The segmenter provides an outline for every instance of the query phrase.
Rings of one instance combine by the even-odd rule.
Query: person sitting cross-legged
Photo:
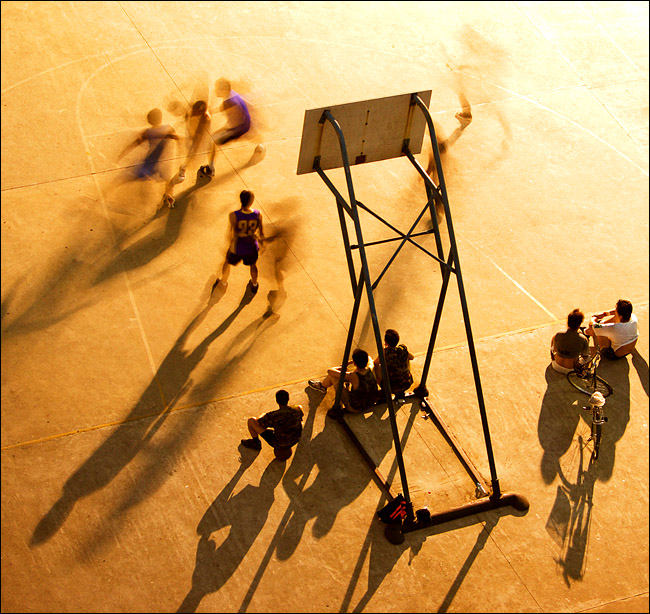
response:
[[[387,329],[384,338],[384,354],[386,362],[386,368],[390,384],[390,388],[396,399],[404,399],[406,390],[413,384],[413,377],[410,368],[410,362],[414,357],[404,344],[399,344],[400,337],[398,332],[393,329]],[[374,361],[374,372],[378,383],[383,389],[383,384],[382,380],[383,376],[379,356]]]
[[[346,371],[344,378],[345,382],[341,400],[345,408],[352,413],[360,413],[368,411],[377,401],[378,387],[372,368],[372,362],[367,352],[358,348],[352,352],[352,360],[348,364],[353,364],[355,368],[351,371]],[[325,393],[329,387],[338,383],[341,377],[341,367],[333,367],[328,370],[328,374],[322,381],[316,380],[309,380],[309,386],[318,391]]]

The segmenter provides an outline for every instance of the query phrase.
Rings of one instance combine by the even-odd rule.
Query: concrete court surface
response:
[[[2,2],[2,612],[349,612],[648,612],[648,2]],[[520,493],[531,502],[527,514],[505,508],[408,534],[402,545],[389,544],[375,513],[387,500],[338,424],[324,416],[334,400],[306,386],[342,357],[353,301],[334,198],[317,174],[296,175],[304,110],[431,89],[431,112],[440,134],[454,135],[462,92],[472,106],[473,120],[445,156],[445,174],[501,490]],[[216,108],[213,82],[223,75],[252,105],[253,130],[218,150],[212,182],[193,184],[205,152],[194,157],[173,209],[159,209],[162,184],[119,180],[145,156],[142,148],[118,158],[155,107],[184,135],[180,110],[203,96]],[[548,366],[548,342],[575,306],[588,314],[612,307],[619,297],[633,301],[642,334],[633,357],[602,364],[601,373],[613,386],[601,458],[590,464],[589,426],[580,408],[587,400]],[[490,478],[456,283],[452,279],[427,383],[432,401],[486,479]],[[380,328],[396,327],[415,357],[414,371],[421,374],[440,288],[440,268],[416,249],[404,249],[375,293]],[[436,511],[474,500],[474,490],[432,424],[420,417],[417,404],[407,403],[397,412],[410,491],[416,508],[427,502]],[[357,198],[405,232],[425,205],[424,184],[403,157],[352,169]],[[226,294],[207,299],[226,249],[226,222],[242,188],[254,191],[270,237],[260,259],[260,293],[245,295],[246,269],[234,267]],[[303,438],[288,462],[275,461],[268,446],[259,455],[238,448],[247,417],[272,409],[278,388],[286,388],[306,412]],[[385,407],[348,421],[384,474],[401,490]],[[374,338],[365,301],[353,339],[375,355]],[[393,251],[392,244],[369,249],[371,273],[377,275]],[[364,217],[364,239],[384,239],[386,228]],[[184,156],[182,142],[165,162],[175,168]],[[330,176],[344,192],[343,173],[333,170]]]

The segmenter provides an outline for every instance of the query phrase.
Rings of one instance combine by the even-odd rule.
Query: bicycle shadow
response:
[[[593,444],[590,440],[591,428],[591,413],[580,409],[588,404],[588,396],[571,389],[564,375],[555,373],[550,366],[547,370],[548,389],[543,402],[538,430],[543,447],[542,474],[546,483],[551,484],[557,475],[560,479],[554,504],[546,524],[546,530],[561,549],[561,555],[556,560],[566,584],[570,587],[572,581],[581,581],[586,573],[589,534],[594,502],[594,489],[596,481],[606,482],[611,479],[615,463],[617,443],[625,433],[630,417],[630,359],[611,361],[605,359],[600,362],[599,374],[612,385],[614,392],[606,398],[605,413],[608,419],[604,427],[598,458],[593,458]],[[638,372],[644,389],[647,384],[647,362],[638,354],[632,356],[632,363]],[[562,468],[563,464],[576,469],[577,475],[575,483],[570,482]],[[569,389],[567,394],[565,384]]]
[[[578,460],[577,478],[575,484],[571,483],[560,469],[559,474],[561,482],[557,487],[556,499],[546,524],[546,531],[561,549],[561,555],[554,560],[560,569],[567,587],[571,587],[571,582],[583,580],[586,570],[586,562],[593,506],[594,486],[600,472],[597,462],[591,459],[591,450],[579,435],[576,452]]]
[[[626,357],[619,360],[612,361],[605,359],[601,360],[598,371],[599,375],[611,384],[614,392],[606,398],[605,413],[608,420],[604,426],[598,459],[598,480],[605,482],[611,478],[614,470],[617,442],[623,437],[630,419],[631,400],[630,395],[630,359]],[[581,411],[582,418],[590,428],[591,416],[589,412]],[[579,403],[588,404],[583,402],[587,395],[582,395]]]

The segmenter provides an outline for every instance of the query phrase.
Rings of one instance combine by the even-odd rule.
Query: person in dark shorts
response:
[[[355,366],[354,371],[345,371],[345,383],[341,399],[345,408],[352,413],[361,413],[367,411],[376,403],[378,394],[378,387],[372,368],[372,362],[367,352],[358,348],[353,351],[352,360],[347,364]],[[308,381],[309,386],[320,392],[326,393],[329,387],[338,383],[341,376],[341,367],[332,367],[323,381],[313,380]]]
[[[189,140],[191,141],[189,149],[185,159],[178,172],[178,183],[184,181],[187,167],[192,157],[207,145],[207,139],[210,135],[211,116],[208,110],[207,102],[203,100],[198,100],[193,105],[186,117],[186,121]],[[212,163],[213,157],[211,155],[209,168],[207,173],[210,177],[214,175],[214,168]]]
[[[575,309],[568,315],[567,322],[567,331],[558,333],[554,335],[551,341],[551,365],[555,371],[566,374],[574,369],[576,358],[582,357],[588,361],[590,354],[588,338],[580,332],[580,327],[584,319],[584,315],[579,309]]]
[[[408,350],[404,344],[399,344],[400,337],[398,332],[393,329],[387,329],[384,338],[384,353],[391,390],[397,400],[405,398],[405,392],[413,383],[413,378],[410,368],[410,361],[415,358]],[[383,388],[382,373],[379,356],[374,361],[374,371],[378,384]]]
[[[259,417],[250,417],[247,424],[251,439],[241,439],[241,446],[257,451],[261,450],[260,436],[275,449],[289,449],[298,443],[302,434],[302,422],[304,415],[301,405],[289,406],[289,393],[285,390],[278,390],[275,397],[279,408],[266,413]]]
[[[251,278],[247,286],[254,295],[259,290],[258,279],[258,269],[256,264],[258,259],[260,244],[264,239],[262,216],[260,211],[252,208],[254,193],[244,189],[240,194],[241,206],[239,210],[231,212],[229,218],[231,234],[231,241],[222,268],[221,277],[216,279],[212,287],[213,292],[219,285],[226,290],[231,266],[236,265],[241,262],[250,267]]]
[[[171,155],[168,146],[170,140],[178,141],[180,138],[170,124],[162,124],[163,115],[161,109],[151,109],[147,116],[150,127],[140,133],[137,138],[127,145],[119,155],[118,160],[143,143],[148,143],[148,152],[143,162],[132,171],[131,178],[137,180],[152,180],[165,182],[163,201],[169,208],[173,208],[174,203],[173,190],[173,179],[169,163],[162,160],[163,155],[167,156]]]
[[[246,103],[241,95],[231,89],[231,83],[222,77],[215,82],[215,92],[217,96],[223,100],[218,110],[225,115],[226,121],[224,126],[212,134],[212,145],[209,157],[209,167],[214,175],[214,162],[217,146],[222,145],[240,137],[247,133],[251,127],[251,119],[250,112]]]

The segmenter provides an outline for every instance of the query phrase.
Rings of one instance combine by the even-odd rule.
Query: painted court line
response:
[[[519,283],[507,273],[491,258],[484,251],[479,248],[471,241],[463,239],[473,247],[485,258],[507,279],[529,298],[549,316],[556,321],[558,320],[557,316],[549,310]]]

